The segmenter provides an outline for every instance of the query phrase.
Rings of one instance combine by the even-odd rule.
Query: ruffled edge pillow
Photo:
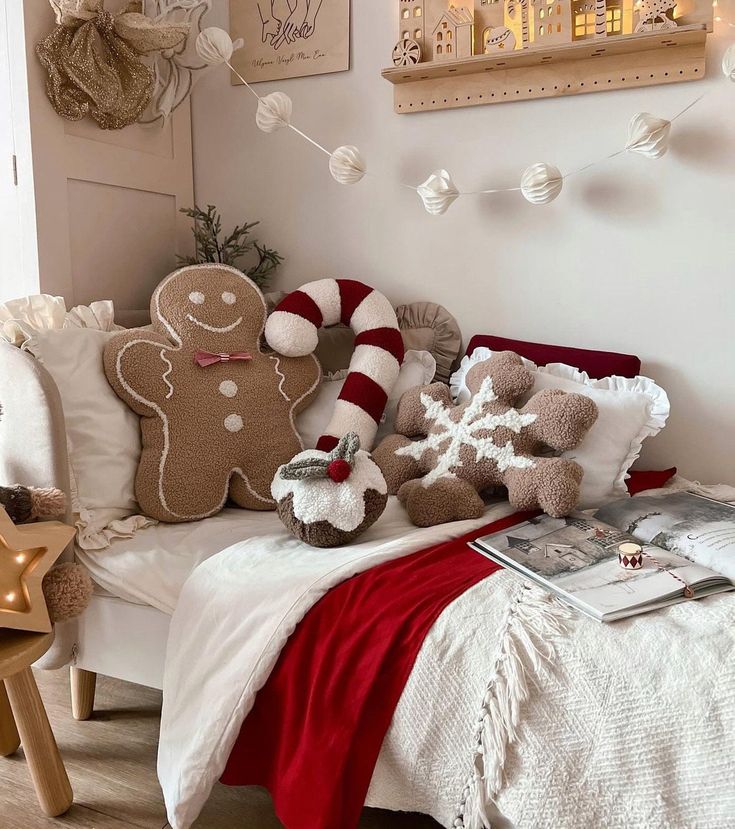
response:
[[[37,332],[47,330],[61,330],[67,328],[87,328],[103,331],[123,330],[114,321],[114,303],[110,300],[96,301],[87,306],[79,305],[67,311],[65,300],[61,297],[46,295],[34,295],[12,300],[0,305],[0,339],[25,350],[29,341]]]
[[[43,353],[44,332],[86,329],[110,333],[123,329],[115,321],[114,303],[109,300],[95,301],[88,306],[80,305],[68,310],[63,298],[49,295],[33,295],[0,304],[0,339],[28,352],[48,369]],[[81,502],[74,464],[74,452],[67,432],[67,451],[70,482],[70,505],[77,531],[76,544],[83,549],[96,550],[106,549],[114,538],[130,538],[139,530],[157,522],[132,510],[117,507],[91,508]],[[106,384],[100,359],[100,374]],[[59,380],[51,374],[55,383]]]
[[[541,368],[527,358],[522,358],[525,366],[542,377],[555,378],[580,386],[579,393],[585,393],[585,389],[642,395],[648,403],[636,432],[628,437],[616,453],[615,469],[610,469],[611,481],[591,482],[588,476],[589,468],[585,468],[584,458],[585,450],[589,451],[591,442],[595,437],[596,424],[578,448],[562,455],[579,460],[585,470],[586,488],[583,480],[581,508],[597,507],[615,498],[629,497],[626,482],[630,468],[640,455],[644,440],[657,434],[663,429],[670,413],[670,403],[666,391],[649,378],[642,376],[631,378],[615,376],[592,380],[587,373],[565,364],[555,362]],[[450,379],[450,389],[453,399],[459,403],[469,399],[470,393],[464,380],[472,365],[490,358],[494,352],[487,347],[478,347],[470,355],[463,358],[459,368]],[[584,490],[592,488],[594,482],[599,493],[592,501]],[[542,388],[555,385],[537,382],[526,399]],[[563,389],[571,392],[576,389]]]

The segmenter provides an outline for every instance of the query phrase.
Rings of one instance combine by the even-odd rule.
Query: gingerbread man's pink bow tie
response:
[[[232,361],[248,361],[252,360],[252,356],[245,352],[223,353],[217,354],[205,351],[197,351],[194,356],[194,361],[201,367],[207,367],[219,363],[224,363]]]

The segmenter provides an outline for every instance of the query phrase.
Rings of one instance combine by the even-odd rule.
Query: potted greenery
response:
[[[187,265],[211,262],[229,265],[237,268],[243,272],[261,288],[265,288],[277,268],[283,261],[283,257],[276,251],[250,238],[252,229],[260,222],[247,223],[236,226],[229,235],[222,236],[221,216],[215,206],[209,204],[204,211],[196,205],[192,208],[184,208],[180,211],[194,220],[193,234],[195,241],[195,252],[193,256],[179,258],[181,264]],[[257,252],[257,261],[248,267],[239,263],[253,251]]]

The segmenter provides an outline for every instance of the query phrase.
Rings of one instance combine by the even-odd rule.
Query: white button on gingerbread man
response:
[[[151,517],[170,522],[197,520],[219,512],[229,496],[236,504],[249,509],[275,509],[269,487],[279,466],[287,462],[303,448],[294,424],[295,415],[308,406],[317,393],[321,370],[314,356],[290,358],[262,350],[262,334],[266,319],[266,302],[256,285],[236,269],[221,265],[194,265],[174,272],[158,286],[150,303],[154,331],[133,330],[114,337],[105,349],[105,372],[117,395],[140,415],[143,449],[136,479],[136,495],[142,510]]]

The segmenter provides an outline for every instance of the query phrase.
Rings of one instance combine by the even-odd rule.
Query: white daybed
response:
[[[385,739],[367,804],[430,814],[445,826],[463,825],[476,829],[493,819],[493,803],[519,827],[574,829],[596,826],[656,829],[691,826],[712,829],[734,826],[735,792],[729,762],[735,751],[735,601],[723,595],[607,627],[570,614],[503,572],[477,585],[446,610],[426,640]],[[147,527],[130,539],[121,539],[101,554],[82,554],[100,589],[80,623],[61,626],[47,668],[72,663],[74,715],[83,720],[92,712],[95,674],[99,673],[161,689],[170,615],[187,575],[200,561],[244,537],[268,537],[283,530],[274,515],[231,511],[195,525]],[[0,480],[68,489],[65,430],[58,392],[48,374],[29,355],[0,342]],[[394,502],[386,514],[384,531],[399,536],[411,528]],[[455,527],[457,535],[469,528],[466,524]],[[426,546],[435,538],[426,530]],[[720,493],[735,499],[735,491]]]

